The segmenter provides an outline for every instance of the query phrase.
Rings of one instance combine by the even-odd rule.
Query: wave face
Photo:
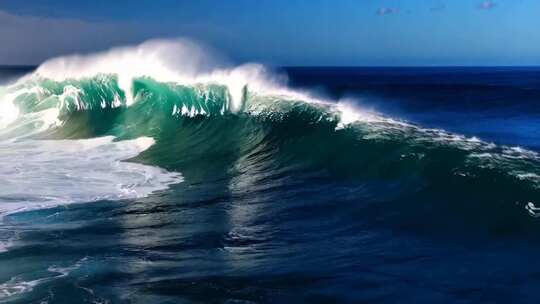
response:
[[[5,181],[0,189],[0,212],[79,202],[143,198],[158,191],[155,199],[165,201],[218,200],[224,196],[246,203],[241,211],[234,211],[229,224],[255,225],[249,234],[261,228],[251,222],[268,215],[254,213],[301,214],[309,227],[311,217],[322,212],[346,218],[354,214],[357,220],[388,229],[401,228],[423,233],[435,231],[442,234],[463,231],[471,234],[498,231],[513,235],[534,234],[538,232],[535,207],[540,198],[540,156],[535,152],[520,148],[494,144],[436,129],[429,129],[356,107],[351,103],[326,101],[285,88],[279,78],[268,75],[261,66],[251,65],[229,68],[214,63],[198,48],[184,42],[165,42],[153,41],[134,48],[124,48],[93,56],[61,58],[45,63],[32,74],[1,90],[0,143],[0,179]],[[195,60],[167,65],[167,57],[175,53]],[[151,246],[150,240],[127,239],[127,244]],[[335,222],[324,234],[329,237],[341,230]],[[257,240],[245,240],[257,249]],[[192,186],[176,186],[182,180]],[[338,204],[345,204],[344,210],[337,212]],[[228,235],[224,243],[234,242]]]
[[[99,73],[93,76],[55,80],[42,76],[41,67],[36,72],[8,88],[4,96],[4,121],[11,120],[0,132],[0,140],[40,137],[59,139],[81,139],[110,136],[125,140],[151,136],[158,143],[140,157],[149,163],[175,171],[182,171],[183,165],[196,167],[198,162],[215,157],[232,157],[249,162],[240,171],[256,166],[257,173],[270,177],[274,171],[284,175],[287,170],[313,171],[328,178],[348,179],[364,181],[398,182],[394,195],[426,195],[436,197],[444,193],[451,195],[453,201],[475,201],[479,211],[506,204],[509,209],[516,208],[516,202],[524,210],[528,203],[537,201],[540,178],[540,161],[535,152],[515,147],[500,146],[436,129],[428,129],[356,108],[350,104],[320,101],[304,94],[265,84],[264,90],[259,82],[252,88],[245,73],[236,78],[247,81],[231,87],[224,75],[233,75],[230,71],[211,71],[210,75],[199,76],[183,82],[162,82],[148,76],[134,76],[128,84],[129,91],[125,91],[125,75]]]

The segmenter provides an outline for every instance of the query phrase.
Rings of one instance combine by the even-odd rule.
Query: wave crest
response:
[[[96,55],[64,57],[46,62],[37,71],[4,90],[3,100],[10,102],[9,126],[0,130],[0,139],[18,137],[22,134],[34,134],[48,130],[47,135],[56,138],[88,138],[113,135],[124,140],[148,136],[156,139],[156,146],[144,155],[152,164],[183,172],[210,159],[227,158],[232,155],[249,163],[250,168],[278,168],[281,174],[288,169],[323,172],[332,175],[334,179],[352,178],[356,180],[399,180],[400,192],[412,196],[431,191],[420,199],[435,198],[437,193],[464,192],[448,196],[463,201],[463,196],[485,201],[502,201],[523,206],[540,199],[540,160],[534,152],[492,144],[441,130],[428,129],[402,121],[359,109],[349,102],[331,102],[315,98],[306,93],[289,90],[283,84],[283,78],[273,76],[260,65],[252,64],[231,68],[192,43],[181,41],[150,41],[134,47],[120,48]],[[469,183],[479,183],[479,187],[471,189]],[[265,176],[273,174],[259,172]]]

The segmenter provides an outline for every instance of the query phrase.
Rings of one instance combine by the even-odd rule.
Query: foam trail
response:
[[[145,137],[124,141],[114,142],[112,136],[82,140],[26,140],[21,142],[0,144],[0,216],[17,211],[49,207],[64,204],[108,199],[112,200],[142,197],[156,191],[165,189],[171,184],[181,182],[181,174],[168,172],[160,168],[122,161],[136,156],[154,144],[153,139]]]
[[[25,293],[30,292],[37,286],[41,284],[47,283],[67,276],[74,270],[78,269],[83,263],[87,261],[86,257],[67,267],[50,266],[47,270],[48,274],[47,276],[30,280],[24,280],[23,275],[16,276],[5,282],[0,285],[0,300],[9,298],[18,295]]]

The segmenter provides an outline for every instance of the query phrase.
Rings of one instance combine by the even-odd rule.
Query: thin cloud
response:
[[[398,9],[396,8],[392,8],[382,7],[378,9],[376,13],[379,16],[381,16],[393,14],[398,12]]]
[[[480,3],[479,8],[483,10],[488,10],[492,9],[496,7],[496,3],[492,1],[488,0],[487,0]]]

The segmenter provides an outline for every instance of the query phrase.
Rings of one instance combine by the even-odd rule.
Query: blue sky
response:
[[[540,0],[306,0],[223,0],[219,1],[201,0],[186,1],[178,0],[113,0],[76,1],[60,0],[0,0],[0,38],[4,46],[0,47],[0,64],[35,64],[49,57],[74,52],[88,52],[116,45],[139,42],[149,38],[162,37],[190,37],[212,46],[237,61],[257,61],[274,65],[475,65],[540,65]]]

